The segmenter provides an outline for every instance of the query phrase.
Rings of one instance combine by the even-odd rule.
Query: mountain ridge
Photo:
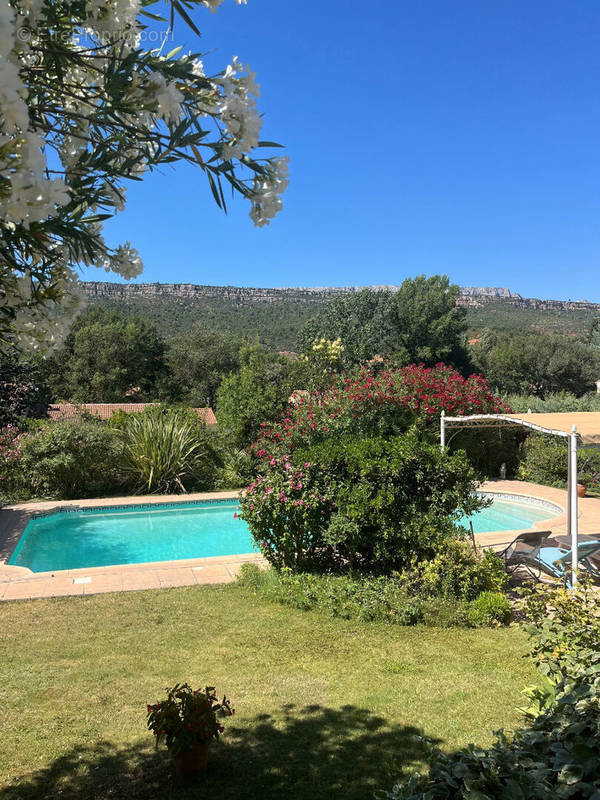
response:
[[[188,283],[145,283],[127,284],[104,281],[83,281],[81,284],[85,295],[90,299],[124,299],[166,297],[186,299],[221,298],[229,301],[236,305],[267,303],[293,299],[302,302],[310,303],[331,298],[337,295],[355,293],[365,289],[396,291],[401,287],[394,285],[353,286],[335,287],[289,287],[271,288],[204,285]],[[587,301],[558,300],[523,297],[506,287],[461,287],[457,305],[467,308],[480,308],[492,301],[499,301],[513,307],[543,311],[589,311],[600,312],[600,304]]]

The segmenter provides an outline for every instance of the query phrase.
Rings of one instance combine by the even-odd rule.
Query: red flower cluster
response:
[[[421,365],[410,365],[402,369],[385,371],[376,376],[364,369],[357,377],[340,377],[336,385],[323,394],[305,398],[296,395],[285,417],[278,424],[264,424],[259,439],[252,447],[253,454],[259,458],[273,459],[277,455],[308,444],[317,436],[351,432],[367,432],[378,427],[376,421],[386,417],[399,423],[403,420],[405,428],[417,420],[427,426],[444,411],[449,415],[459,416],[475,413],[508,413],[511,409],[491,392],[484,378],[480,374],[465,378],[453,368],[441,363],[432,368]]]

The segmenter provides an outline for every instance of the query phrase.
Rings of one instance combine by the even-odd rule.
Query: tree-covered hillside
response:
[[[225,331],[237,337],[257,336],[266,347],[276,350],[299,350],[300,334],[306,323],[343,292],[327,290],[238,290],[231,287],[207,287],[211,292],[191,292],[189,297],[171,293],[172,286],[166,285],[151,295],[131,291],[136,287],[121,287],[118,293],[90,293],[88,305],[117,310],[127,315],[140,314],[150,319],[165,338],[173,338],[190,329],[197,323],[207,330]],[[477,338],[486,328],[497,332],[537,332],[558,333],[585,339],[588,335],[593,321],[600,313],[597,309],[583,307],[576,304],[554,304],[550,301],[544,308],[527,306],[530,301],[505,298],[485,298],[466,308],[469,336]]]
[[[201,303],[195,299],[164,296],[151,297],[117,298],[100,297],[89,301],[90,305],[117,310],[127,315],[138,314],[149,318],[166,339],[177,338],[180,334],[190,330],[197,323],[209,330],[226,331],[239,338],[257,336],[264,345],[273,350],[296,350],[299,334],[305,324],[327,301],[323,296],[316,295],[314,301],[309,303],[300,303],[292,298],[263,304],[237,305],[226,298],[216,297],[205,298]]]

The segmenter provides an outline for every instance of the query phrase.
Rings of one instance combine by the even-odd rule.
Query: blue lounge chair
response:
[[[538,576],[542,572],[552,577],[569,582],[570,573],[572,568],[572,552],[569,548],[561,546],[549,539],[532,554],[523,554],[517,559],[535,576],[534,572],[538,570]],[[588,571],[593,578],[599,578],[600,574],[594,564],[593,557],[600,553],[600,540],[593,540],[578,543],[578,566]]]

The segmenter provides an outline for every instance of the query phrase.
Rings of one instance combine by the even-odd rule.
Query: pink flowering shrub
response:
[[[0,429],[0,497],[7,499],[11,498],[19,482],[19,477],[22,461],[22,447],[27,435],[21,432],[16,426],[10,424]]]
[[[317,467],[308,461],[296,466],[285,456],[274,456],[265,460],[263,470],[244,492],[241,500],[242,516],[248,523],[258,545],[269,562],[278,567],[309,568],[318,558],[319,551],[323,549],[323,534],[333,507]]]
[[[278,423],[261,425],[261,434],[251,449],[256,461],[257,476],[242,497],[242,514],[262,552],[273,565],[297,570],[341,568],[386,571],[403,568],[414,558],[432,558],[442,541],[458,534],[454,524],[462,513],[475,510],[481,503],[475,496],[475,473],[463,453],[441,453],[436,438],[441,410],[451,415],[506,412],[511,410],[492,394],[482,376],[463,377],[453,368],[440,364],[432,368],[414,365],[373,375],[364,369],[352,376],[340,376],[327,392],[295,396],[285,416]]]
[[[353,437],[330,438],[292,456],[273,456],[262,461],[260,473],[241,498],[242,515],[266,558],[276,567],[287,567],[296,571],[342,569],[385,573],[405,568],[414,559],[432,558],[443,540],[458,535],[454,523],[461,513],[475,510],[481,505],[475,494],[475,475],[463,454],[450,454],[425,441],[414,431],[391,437]]]

